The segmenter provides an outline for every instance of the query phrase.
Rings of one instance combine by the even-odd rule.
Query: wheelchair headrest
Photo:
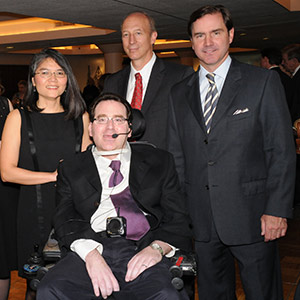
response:
[[[146,127],[146,123],[143,115],[141,111],[137,109],[132,109],[132,127],[131,125],[132,133],[131,138],[129,138],[129,141],[138,139],[139,138],[144,134]]]

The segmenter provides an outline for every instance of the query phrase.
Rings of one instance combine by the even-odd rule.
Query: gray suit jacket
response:
[[[173,88],[171,92],[170,117],[169,149],[174,156],[178,172],[188,198],[189,211],[193,222],[196,241],[209,241],[213,220],[221,240],[227,245],[247,244],[262,240],[260,218],[264,214],[291,218],[295,176],[295,146],[293,140],[291,124],[282,86],[279,81],[277,73],[240,63],[233,59],[223,87],[213,120],[210,135],[206,134],[200,98],[198,72],[190,76]]]
[[[157,58],[152,70],[147,89],[143,102],[141,110],[146,120],[146,129],[144,135],[139,139],[147,141],[162,149],[166,149],[167,120],[168,116],[168,100],[171,88],[175,84],[194,72],[192,68],[183,65],[167,62]],[[125,98],[126,98],[128,82],[130,73],[130,66],[127,66],[122,70],[108,77],[105,82],[103,92],[113,92],[118,94]]]

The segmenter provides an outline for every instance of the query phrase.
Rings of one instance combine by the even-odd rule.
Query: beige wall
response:
[[[101,73],[104,74],[105,72],[105,65],[103,56],[97,55],[93,55],[81,56],[69,55],[71,56],[67,56],[67,58],[71,65],[81,90],[82,92],[87,83],[88,66],[90,66],[90,72],[92,79],[94,76],[96,71],[98,66],[99,66]]]

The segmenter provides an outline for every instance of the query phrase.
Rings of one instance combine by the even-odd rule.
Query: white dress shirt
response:
[[[298,66],[294,71],[292,75],[293,78],[298,71],[299,71],[300,67],[300,65],[298,65]]]
[[[96,232],[100,232],[106,230],[106,219],[109,217],[117,217],[117,212],[111,200],[110,195],[117,194],[121,192],[127,188],[129,184],[129,174],[131,154],[131,149],[128,143],[126,143],[125,148],[118,151],[119,153],[117,157],[113,160],[120,160],[121,162],[120,171],[123,176],[123,179],[121,183],[114,187],[109,187],[109,179],[113,172],[113,170],[109,167],[111,160],[104,157],[103,154],[108,154],[107,152],[105,153],[97,151],[96,147],[93,147],[92,152],[93,156],[95,160],[101,182],[102,187],[102,191],[100,204],[95,212],[92,216],[90,221],[92,229]],[[86,256],[90,251],[96,248],[102,254],[103,250],[103,246],[99,243],[93,240],[87,239],[80,239],[73,242],[70,247],[72,251],[76,252],[84,261]]]
[[[230,56],[228,54],[228,56],[222,64],[213,72],[215,75],[215,81],[217,88],[219,96],[220,96],[230,65],[232,60]],[[204,67],[200,66],[199,71],[199,77],[200,95],[201,99],[202,111],[204,111],[205,99],[209,86],[209,82],[206,76],[210,72],[205,69]]]
[[[143,100],[146,93],[147,88],[151,74],[153,66],[156,60],[156,56],[153,51],[152,56],[150,60],[142,69],[138,71],[133,67],[132,62],[131,63],[131,69],[129,78],[128,83],[126,99],[131,105],[131,103],[135,87],[135,80],[136,82],[135,75],[136,73],[140,73],[142,77],[143,92],[142,96],[142,100]]]

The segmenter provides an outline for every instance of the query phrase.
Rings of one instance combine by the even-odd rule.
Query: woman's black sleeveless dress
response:
[[[39,250],[41,252],[47,240],[52,227],[51,222],[55,209],[56,204],[55,197],[55,182],[52,182],[40,185],[41,197],[37,197],[37,192],[36,185],[21,185],[20,192],[18,210],[17,238],[18,244],[18,264],[19,274],[23,276],[23,267],[33,251],[35,243],[39,245]],[[65,119],[65,113],[58,113],[50,114],[34,112],[30,112],[34,142],[36,149],[36,155],[40,171],[51,172],[55,171],[58,167],[59,161],[74,154],[81,148],[81,144],[83,131],[83,125],[81,116],[77,121]],[[31,170],[35,170],[32,156],[29,144],[28,129],[24,110],[20,108],[22,122],[21,131],[21,143],[19,159],[19,167]]]
[[[17,210],[19,190],[19,186],[14,184],[8,183],[3,183],[0,178],[0,279],[4,279],[9,278],[11,270],[17,269],[17,245],[16,235],[17,215]],[[6,118],[9,112],[8,100],[4,97],[0,97],[0,141],[1,139],[2,132]]]

